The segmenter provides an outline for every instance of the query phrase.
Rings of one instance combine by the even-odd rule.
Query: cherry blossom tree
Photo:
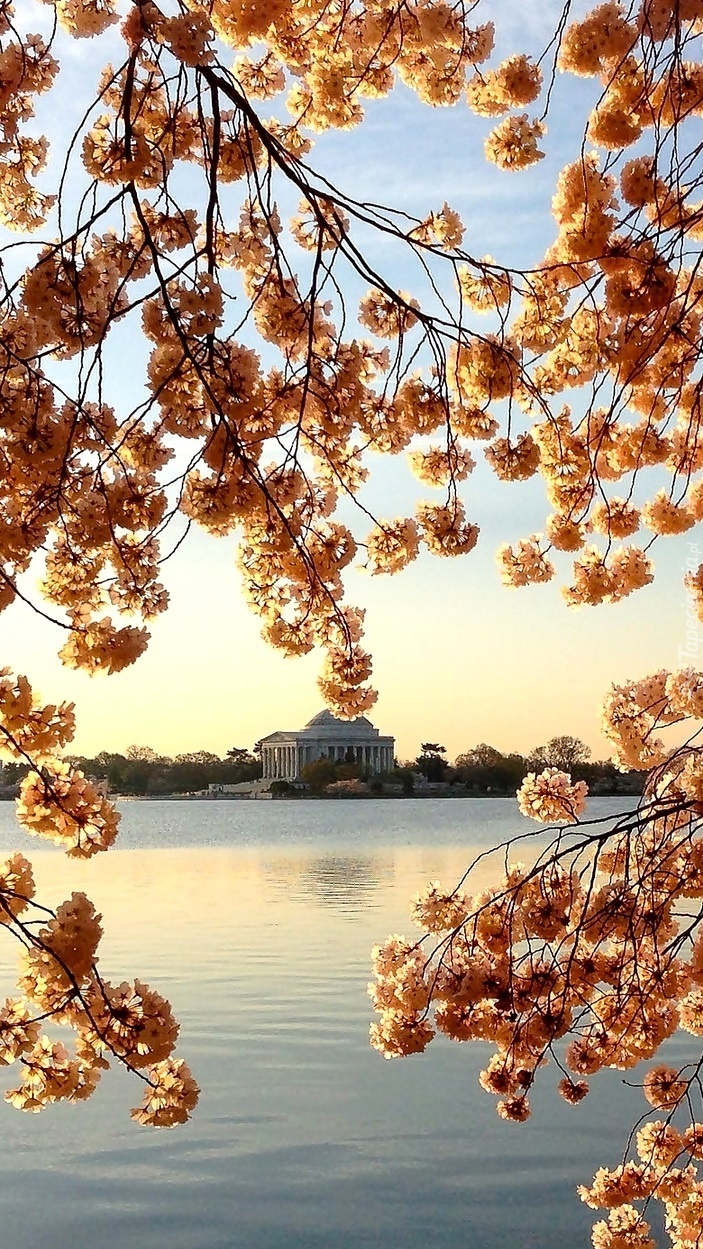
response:
[[[531,752],[530,761],[535,765],[545,765],[552,766],[565,771],[570,771],[574,766],[586,762],[591,754],[590,749],[581,740],[570,735],[560,735],[549,740],[547,744],[536,748]]]
[[[333,712],[350,719],[373,706],[371,658],[363,646],[364,609],[345,601],[344,571],[358,558],[372,574],[397,574],[424,550],[446,558],[471,553],[480,533],[460,494],[480,452],[501,483],[541,476],[549,507],[542,529],[498,550],[499,573],[509,588],[549,581],[570,560],[563,593],[569,607],[616,602],[652,582],[654,541],[688,531],[703,518],[701,403],[701,152],[703,0],[611,0],[587,12],[557,5],[547,46],[509,48],[481,4],[434,0],[234,4],[229,0],[136,0],[117,12],[114,0],[51,0],[46,6],[0,2],[0,255],[3,297],[0,325],[0,609],[39,611],[57,624],[62,662],[93,674],[119,672],[145,652],[149,622],[169,606],[162,566],[193,525],[235,538],[245,592],[269,642],[291,656],[321,650],[320,690]],[[700,864],[701,756],[655,737],[659,726],[700,721],[702,678],[689,671],[648,677],[608,694],[604,718],[618,764],[653,771],[640,810],[611,826],[583,824],[584,785],[553,767],[524,779],[519,801],[526,814],[564,825],[529,868],[509,867],[503,884],[476,899],[432,888],[415,910],[436,945],[391,942],[378,953],[378,1046],[391,1055],[423,1049],[436,1026],[461,1040],[479,1036],[497,1047],[483,1080],[510,1119],[526,1117],[528,1089],[548,1053],[566,1065],[562,1093],[575,1102],[585,1093],[583,1076],[651,1057],[676,1026],[702,1035],[700,920]],[[99,917],[81,893],[47,916],[34,897],[30,862],[15,854],[0,875],[0,920],[23,947],[18,993],[0,1012],[0,1058],[23,1072],[9,1100],[26,1109],[90,1094],[106,1061],[122,1061],[146,1082],[139,1121],[165,1125],[185,1119],[198,1098],[194,1079],[173,1052],[178,1027],[165,1000],[138,980],[110,986],[98,972]],[[315,170],[314,135],[362,125],[365,100],[387,97],[399,79],[429,107],[464,105],[485,122],[485,157],[511,176],[540,160],[549,141],[547,125],[561,82],[590,79],[591,96],[573,96],[571,147],[553,190],[553,239],[539,263],[520,269],[468,251],[459,214],[439,197],[422,218],[359,200]],[[609,1249],[649,1243],[640,1203],[662,1199],[674,1245],[701,1243],[703,1113],[695,1116],[699,1058],[684,1071],[649,1070],[644,1091],[666,1117],[642,1130],[638,1160],[598,1180],[585,1196],[612,1211],[594,1234]],[[62,754],[74,735],[73,707],[38,704],[28,679],[5,671],[0,682],[2,754],[28,766],[16,809],[22,827],[84,858],[110,846],[119,826],[114,806]],[[371,517],[361,498],[371,453],[407,456],[415,477],[434,494],[407,516]],[[76,131],[49,156],[40,118],[62,97],[71,40],[90,38],[98,74],[83,73]],[[140,392],[133,403],[118,384],[115,343],[145,344]],[[410,289],[402,292],[377,260],[386,247],[399,249]],[[72,1051],[41,1034],[47,1016],[73,1032]],[[693,607],[703,616],[703,565],[685,578]],[[39,560],[43,598],[37,602],[24,575]],[[678,1105],[692,1111],[683,1133],[669,1122]]]

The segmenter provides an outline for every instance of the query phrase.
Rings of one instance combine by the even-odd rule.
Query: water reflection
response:
[[[373,896],[379,889],[388,888],[394,880],[393,860],[390,856],[378,853],[372,856],[331,854],[294,859],[278,857],[265,863],[264,872],[276,889],[283,891],[291,898],[303,904],[318,903],[324,906],[331,906],[346,912],[375,905]]]
[[[597,1165],[617,1163],[622,1148],[623,1096],[640,1112],[640,1094],[623,1092],[620,1074],[605,1072],[587,1103],[575,1110],[557,1099],[548,1076],[534,1094],[534,1120],[524,1126],[502,1123],[476,1081],[486,1050],[435,1042],[423,1058],[387,1063],[368,1047],[369,947],[392,930],[409,933],[408,900],[429,879],[455,882],[471,854],[457,826],[454,844],[411,843],[363,845],[335,830],[310,843],[241,844],[241,839],[211,849],[192,848],[205,834],[192,805],[191,848],[118,851],[86,864],[72,864],[53,852],[34,855],[40,897],[57,903],[77,888],[85,889],[105,918],[101,968],[110,979],[137,974],[167,992],[183,1025],[179,1049],[190,1059],[204,1091],[195,1120],[177,1132],[157,1134],[130,1124],[127,1111],[140,1095],[123,1072],[109,1073],[91,1102],[79,1107],[56,1107],[34,1118],[3,1108],[0,1160],[4,1169],[3,1232],[12,1249],[123,1249],[283,1249],[454,1249],[459,1242],[478,1249],[576,1249],[587,1244],[590,1213],[574,1198],[574,1184],[589,1179]],[[2,989],[8,989],[16,953],[0,943]]]

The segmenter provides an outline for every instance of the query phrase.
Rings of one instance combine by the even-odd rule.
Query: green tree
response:
[[[274,779],[269,787],[271,795],[278,796],[288,795],[293,789],[289,781],[282,778]]]
[[[504,757],[500,751],[485,743],[480,743],[466,752],[457,756],[454,766],[458,769],[470,767],[489,767],[498,765]]]
[[[136,745],[130,745],[125,752],[127,759],[132,762],[140,762],[155,763],[160,760],[161,756],[152,748],[148,746]]]
[[[256,760],[251,752],[246,748],[233,747],[227,751],[226,758],[238,767],[256,765]],[[259,747],[260,754],[260,743],[256,743],[255,750]]]
[[[471,791],[483,793],[514,794],[529,769],[527,762],[520,754],[504,754],[483,743],[457,758],[456,767],[461,780]]]
[[[578,738],[568,735],[562,735],[551,738],[546,745],[535,748],[529,756],[530,763],[541,768],[548,766],[554,767],[570,773],[576,765],[586,762],[589,758],[591,753],[590,748]]]
[[[444,780],[448,766],[445,747],[438,743],[428,742],[421,744],[421,753],[415,761],[414,767],[424,775],[427,780],[432,783],[439,783]]]
[[[302,769],[302,777],[313,793],[322,793],[330,783],[340,778],[333,760],[323,757],[305,764]]]
[[[204,767],[215,765],[220,765],[221,761],[218,755],[211,752],[203,750],[198,750],[184,753],[177,755],[174,760],[174,764],[186,764]]]

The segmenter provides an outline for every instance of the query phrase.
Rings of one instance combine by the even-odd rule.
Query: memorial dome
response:
[[[350,722],[337,717],[328,709],[323,709],[310,719],[303,729],[295,731],[277,731],[260,740],[264,779],[300,780],[305,767],[319,759],[328,759],[335,763],[352,762],[358,765],[365,774],[384,773],[392,770],[394,764],[395,742],[392,736],[382,736],[370,720],[361,715]]]
[[[339,731],[343,732],[363,730],[374,732],[374,726],[366,717],[359,717],[352,721],[344,721],[334,716],[328,709],[324,709],[315,715],[306,725],[306,729],[318,729]]]

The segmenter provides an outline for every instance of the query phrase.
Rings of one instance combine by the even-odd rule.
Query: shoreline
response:
[[[472,801],[476,800],[515,799],[516,792],[503,791],[490,793],[457,793],[418,792],[409,794],[379,793],[312,794],[308,792],[250,795],[222,793],[209,794],[187,793],[134,795],[113,793],[108,796],[113,800],[124,802],[163,801],[212,802],[216,801],[239,802],[252,802],[271,801],[278,802],[325,801],[367,801],[448,800],[452,801],[465,800]],[[641,794],[633,791],[609,790],[588,794],[589,798],[640,798]]]

